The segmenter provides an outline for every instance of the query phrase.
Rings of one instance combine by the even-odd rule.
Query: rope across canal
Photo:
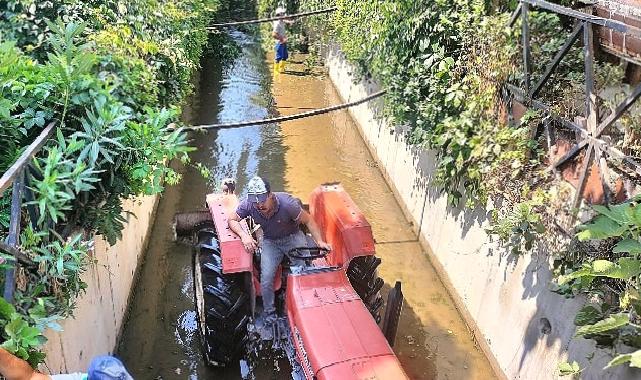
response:
[[[192,130],[225,129],[270,124],[288,121],[310,117],[348,108],[362,104],[382,96],[386,93],[386,90],[381,90],[366,97],[359,100],[314,110],[297,114],[271,118],[267,119],[221,124],[200,125],[184,127],[183,129]]]
[[[220,124],[199,125],[185,127],[182,129],[193,130],[226,129],[271,124],[311,117],[359,105],[382,96],[386,93],[386,90],[381,90],[362,99],[355,101],[328,107],[313,110],[296,114],[266,119]],[[252,20],[230,22],[213,24],[205,29],[211,31],[216,31],[221,28],[260,23],[297,18],[329,13],[336,11],[336,7],[300,13],[291,15]]]
[[[290,15],[268,18],[252,20],[212,24],[212,25],[205,28],[211,32],[220,28],[252,24],[262,23],[279,20],[284,20],[288,19],[304,17],[314,15],[329,13],[337,10],[336,7],[326,9],[306,12]]]

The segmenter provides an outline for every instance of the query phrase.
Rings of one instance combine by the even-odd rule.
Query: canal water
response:
[[[150,242],[117,352],[136,379],[237,379],[241,376],[236,368],[217,370],[206,367],[200,356],[193,300],[190,248],[171,241],[171,221],[175,212],[203,209],[206,193],[214,191],[223,177],[235,177],[242,197],[248,178],[258,174],[269,178],[275,191],[287,191],[304,200],[320,182],[340,181],[364,213],[372,226],[377,245],[377,253],[383,260],[379,273],[386,283],[384,292],[397,280],[402,280],[406,300],[394,349],[408,375],[414,379],[491,379],[496,378],[484,355],[478,350],[447,292],[435,272],[361,137],[356,126],[345,111],[274,125],[214,131],[192,135],[198,150],[191,155],[193,162],[200,162],[211,170],[211,177],[205,180],[193,166],[179,166],[184,180],[177,186],[168,188],[160,200]],[[342,102],[329,81],[320,73],[306,71],[302,56],[293,58],[287,74],[275,76],[256,38],[236,30],[231,34],[243,49],[241,55],[225,68],[216,60],[204,60],[198,89],[184,117],[191,124],[208,124],[260,119],[277,114],[287,115]],[[287,379],[286,371],[260,374],[258,379]]]

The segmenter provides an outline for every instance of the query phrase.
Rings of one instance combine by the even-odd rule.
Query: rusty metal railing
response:
[[[31,168],[30,162],[37,152],[41,150],[55,130],[56,122],[51,122],[25,150],[10,168],[0,177],[0,198],[7,189],[12,185],[10,223],[7,237],[5,242],[0,242],[0,250],[16,257],[16,262],[7,269],[5,273],[3,297],[9,302],[13,303],[17,270],[19,265],[33,266],[34,264],[25,253],[19,249],[19,239],[21,228],[23,201],[27,201],[26,205],[30,220],[34,224],[38,219],[38,211],[36,207],[28,202],[34,201],[33,192],[29,186],[31,174],[29,172]]]
[[[594,26],[607,28],[636,37],[641,37],[641,29],[623,22],[575,10],[542,0],[521,0],[509,23],[512,28],[518,19],[522,20],[523,75],[522,88],[509,83],[506,88],[513,98],[528,107],[545,112],[549,118],[561,126],[577,133],[576,143],[569,151],[550,166],[556,170],[576,157],[580,152],[585,152],[572,208],[577,211],[582,201],[587,180],[593,163],[597,165],[605,204],[611,201],[611,191],[604,177],[609,178],[608,169],[608,159],[618,161],[630,172],[641,177],[641,165],[632,157],[625,154],[603,138],[603,133],[616,123],[641,95],[641,84],[636,86],[628,96],[605,118],[600,118],[597,102],[597,95],[595,91],[595,55]],[[580,39],[582,39],[585,64],[584,70],[585,78],[585,114],[581,116],[585,119],[585,127],[576,121],[567,119],[552,113],[551,106],[537,99],[543,88],[550,79],[562,60]],[[552,60],[547,65],[540,78],[533,85],[530,26],[529,13],[533,7],[575,19],[575,27]]]

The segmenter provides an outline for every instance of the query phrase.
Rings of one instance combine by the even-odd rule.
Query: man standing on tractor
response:
[[[274,305],[274,281],[277,270],[287,252],[293,248],[307,247],[307,238],[299,227],[301,223],[305,224],[319,247],[324,249],[331,250],[331,246],[324,241],[318,227],[308,212],[302,209],[300,202],[288,193],[282,192],[272,193],[269,182],[260,177],[253,177],[248,184],[248,197],[240,203],[236,211],[229,219],[229,228],[240,237],[245,248],[248,252],[253,253],[258,247],[258,243],[253,239],[252,235],[243,229],[240,224],[241,220],[250,216],[261,226],[263,233],[263,239],[261,245],[261,279],[260,283],[263,302],[263,308],[266,324],[272,324],[276,319],[276,311]]]
[[[276,74],[285,72],[285,67],[288,56],[286,29],[286,24],[292,25],[295,22],[292,20],[277,20],[273,22],[273,28],[272,37],[277,41],[275,45],[275,56],[274,73]],[[286,16],[286,10],[282,7],[278,7],[275,12],[276,17]]]

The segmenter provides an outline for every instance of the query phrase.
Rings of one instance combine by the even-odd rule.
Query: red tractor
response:
[[[402,379],[407,377],[392,349],[402,305],[402,292],[398,282],[390,292],[382,329],[380,312],[383,302],[380,292],[384,282],[376,275],[380,259],[376,257],[371,227],[353,201],[339,183],[321,185],[312,194],[307,208],[332,248],[331,252],[316,248],[311,237],[308,246],[292,249],[287,257],[304,261],[304,267],[289,268],[286,264],[281,266],[281,275],[276,275],[277,307],[281,316],[269,338],[272,350],[284,352],[291,363],[293,379]],[[221,367],[241,359],[241,372],[244,378],[251,378],[252,365],[261,358],[247,359],[264,347],[264,337],[257,333],[256,325],[260,323],[257,300],[260,295],[258,253],[254,256],[245,250],[241,241],[228,227],[228,215],[235,211],[239,201],[234,193],[217,193],[206,196],[207,211],[176,216],[176,229],[179,235],[191,234],[195,244],[194,267],[195,302],[203,351],[207,364]],[[260,228],[250,220],[242,224],[260,241]]]

